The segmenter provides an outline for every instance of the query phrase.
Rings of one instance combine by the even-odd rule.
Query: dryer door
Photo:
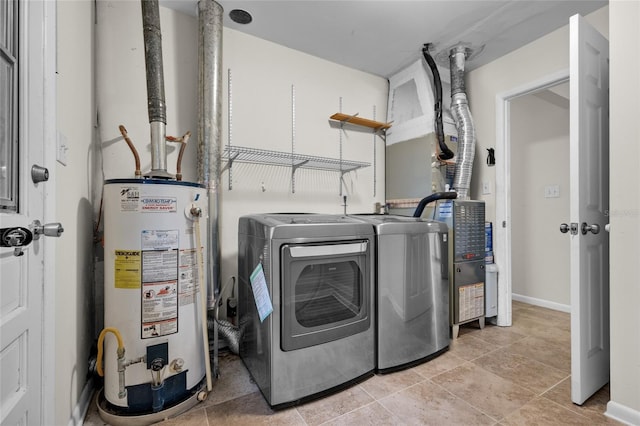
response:
[[[285,244],[281,248],[282,287],[281,291],[282,297],[281,347],[284,352],[328,342],[365,331],[370,327],[370,315],[371,279],[370,274],[371,250],[369,240],[352,240],[326,244]]]

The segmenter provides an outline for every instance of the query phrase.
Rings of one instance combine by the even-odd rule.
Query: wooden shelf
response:
[[[385,123],[363,118],[359,117],[357,115],[349,115],[341,113],[336,113],[332,115],[331,114],[330,119],[338,121],[342,123],[347,123],[351,124],[370,128],[376,131],[386,130],[391,127],[391,123]]]

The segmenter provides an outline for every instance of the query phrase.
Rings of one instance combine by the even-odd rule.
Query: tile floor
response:
[[[238,357],[230,354],[220,356],[220,377],[214,384],[214,390],[205,402],[179,417],[161,422],[160,426],[269,425],[537,425],[602,425],[618,423],[602,415],[609,399],[608,384],[582,406],[573,405],[570,399],[570,320],[568,314],[522,303],[513,302],[513,327],[486,326],[481,331],[475,322],[461,327],[459,339],[452,341],[449,351],[431,361],[397,373],[374,376],[339,393],[292,408],[276,411],[270,409]],[[89,426],[104,425],[92,404],[83,424]]]

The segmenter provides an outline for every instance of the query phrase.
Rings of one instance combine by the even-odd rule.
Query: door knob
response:
[[[42,226],[39,220],[34,220],[31,226],[33,230],[33,239],[38,240],[41,235],[53,237],[59,237],[64,231],[64,229],[60,223],[49,223]]]
[[[560,226],[560,232],[565,233],[567,233],[569,231],[570,227],[566,223],[562,223]]]
[[[14,247],[14,256],[21,256],[24,254],[23,249],[27,246],[34,240],[38,240],[41,235],[58,237],[65,231],[60,223],[51,223],[43,225],[38,220],[34,220],[29,229],[23,227],[3,228],[0,229],[0,247]]]
[[[583,222],[581,226],[581,231],[583,235],[586,235],[588,232],[592,232],[592,234],[598,234],[600,231],[600,226],[597,224],[587,225],[587,223]]]

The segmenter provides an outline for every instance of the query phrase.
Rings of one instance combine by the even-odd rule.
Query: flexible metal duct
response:
[[[222,29],[223,9],[221,5],[212,0],[199,0],[198,5],[198,13],[199,29],[198,36],[199,76],[198,99],[199,108],[198,125],[198,178],[200,183],[204,184],[208,191],[208,205],[209,215],[207,235],[208,259],[208,307],[213,309],[217,295],[220,291],[220,253],[219,230],[219,195],[221,167],[222,80]]]
[[[229,349],[233,354],[238,355],[240,342],[242,340],[246,327],[249,323],[248,317],[241,317],[239,326],[234,325],[228,321],[224,320],[215,319],[211,317],[208,318],[208,329],[211,330],[218,329],[219,334],[226,343]]]
[[[167,171],[166,134],[166,106],[165,99],[162,48],[162,40],[158,0],[141,0],[145,53],[146,75],[147,88],[148,110],[151,138],[151,171],[146,174],[147,177],[168,178],[172,177]]]
[[[465,60],[469,50],[463,46],[458,46],[450,50],[451,95],[452,96],[451,105],[451,111],[458,130],[458,147],[455,174],[453,184],[453,188],[458,194],[457,198],[462,200],[469,199],[469,193],[475,150],[476,139],[475,130],[465,91],[464,73]]]

